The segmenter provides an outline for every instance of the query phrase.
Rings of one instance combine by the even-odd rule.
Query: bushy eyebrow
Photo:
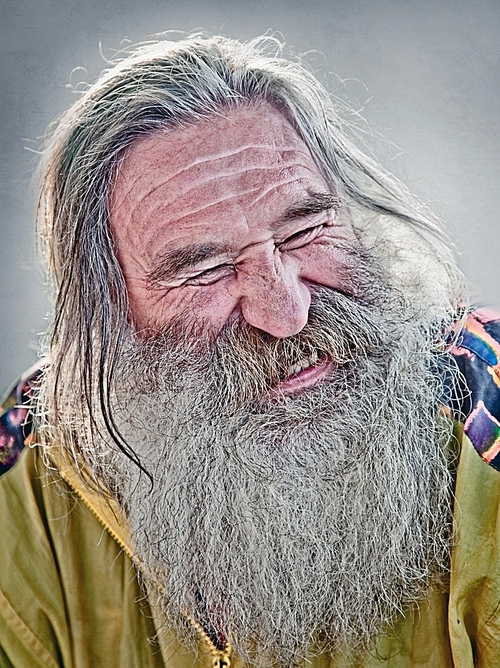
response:
[[[162,281],[175,279],[181,271],[193,268],[198,264],[209,259],[223,255],[230,255],[231,249],[225,244],[193,244],[182,248],[167,249],[161,252],[154,266],[147,276],[148,282],[153,284]],[[275,221],[271,222],[270,229],[275,230],[283,225],[284,223],[333,209],[337,210],[340,206],[340,200],[332,194],[324,193],[311,193],[307,198],[291,206]]]
[[[282,222],[286,222],[302,218],[329,210],[338,210],[341,204],[339,199],[333,195],[328,193],[311,193],[307,198],[288,208],[283,215],[276,221],[272,223],[271,228],[273,229],[279,226]]]
[[[175,278],[180,272],[186,269],[191,268],[206,260],[220,255],[229,253],[229,249],[227,245],[209,244],[194,244],[178,249],[168,249],[162,252],[160,257],[150,273],[148,273],[147,278],[149,282],[153,283]]]

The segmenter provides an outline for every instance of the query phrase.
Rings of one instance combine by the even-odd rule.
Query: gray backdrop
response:
[[[252,0],[5,0],[0,1],[0,116],[0,388],[4,388],[35,359],[38,334],[44,329],[46,308],[34,251],[33,229],[36,189],[33,174],[36,158],[37,141],[50,121],[75,98],[68,84],[92,80],[105,65],[99,53],[99,42],[109,58],[125,37],[135,42],[166,29],[190,30],[198,28],[248,39],[269,29],[278,30],[297,53],[317,48],[316,65],[326,64],[339,95],[347,95],[356,107],[363,107],[366,118],[401,149],[401,155],[387,164],[402,178],[421,193],[448,222],[462,257],[462,264],[470,280],[474,299],[483,304],[500,305],[499,274],[500,239],[498,218],[499,202],[500,87],[499,0],[275,0],[269,3]]]

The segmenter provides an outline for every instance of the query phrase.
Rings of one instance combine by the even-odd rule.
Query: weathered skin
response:
[[[112,195],[110,206],[111,227],[130,300],[130,316],[138,332],[156,330],[178,316],[199,319],[213,326],[213,334],[240,315],[250,324],[276,337],[288,337],[300,331],[307,322],[311,293],[315,284],[344,289],[345,270],[353,261],[349,249],[357,242],[346,216],[339,213],[334,201],[322,207],[326,210],[313,212],[307,209],[316,194],[334,198],[305,144],[283,115],[268,105],[230,111],[224,116],[214,116],[189,128],[161,132],[137,141],[124,159]],[[172,251],[183,251],[177,257],[185,266],[171,266]],[[322,371],[320,366],[302,371],[304,375]],[[194,255],[193,246],[202,248],[202,252]]]

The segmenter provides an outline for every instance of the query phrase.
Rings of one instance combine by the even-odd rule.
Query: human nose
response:
[[[298,267],[291,262],[283,264],[280,251],[276,248],[271,252],[263,252],[252,261],[248,261],[238,268],[237,289],[240,309],[243,317],[249,324],[278,338],[285,338],[300,332],[307,323],[311,297],[309,289],[301,280]]]

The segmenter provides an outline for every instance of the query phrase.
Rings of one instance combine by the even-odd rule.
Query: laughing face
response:
[[[308,148],[282,114],[265,104],[213,117],[190,128],[156,134],[137,142],[126,156],[119,171],[110,206],[111,227],[129,295],[130,315],[137,332],[145,338],[180,318],[187,323],[203,322],[213,336],[238,319],[277,339],[296,335],[307,323],[312,294],[319,285],[350,293],[354,290],[349,278],[353,265],[357,241],[347,217],[312,158]],[[279,388],[285,395],[314,385],[328,373],[332,360],[313,355],[290,366],[288,378],[280,379]]]

